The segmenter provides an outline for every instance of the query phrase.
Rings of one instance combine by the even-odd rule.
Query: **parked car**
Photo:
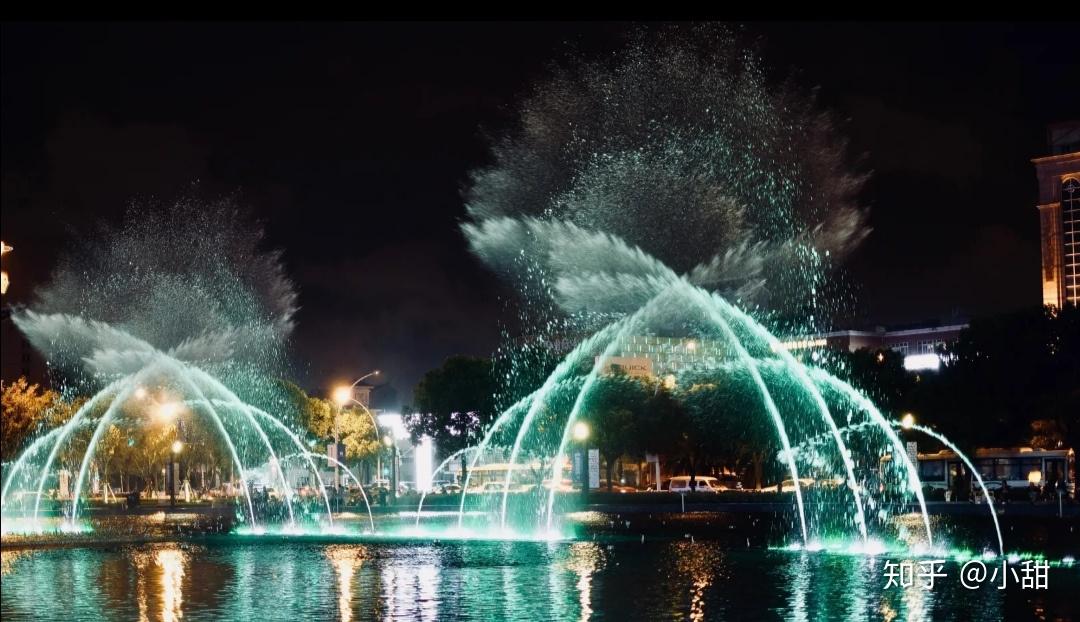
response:
[[[743,490],[743,485],[741,480],[738,476],[731,474],[719,476],[717,479],[717,485],[720,490]]]
[[[455,480],[444,479],[433,481],[430,490],[430,494],[446,494],[447,487],[456,486]]]
[[[500,481],[485,482],[480,488],[479,491],[483,493],[504,493],[507,489],[505,483]]]
[[[789,479],[785,479],[781,484],[763,488],[762,490],[766,492],[776,492],[779,485],[779,487],[781,492],[793,492],[795,488],[793,480]],[[814,486],[815,480],[811,478],[800,478],[799,482],[801,488],[808,488]]]
[[[691,492],[718,492],[721,488],[717,478],[709,476],[698,476],[694,478],[694,488],[691,487],[691,476],[687,475],[685,476],[678,476],[671,478],[668,485],[668,489],[672,492],[686,493]]]

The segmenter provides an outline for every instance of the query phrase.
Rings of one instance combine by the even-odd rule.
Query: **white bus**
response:
[[[974,456],[969,456],[988,489],[998,489],[1005,480],[1010,488],[1027,488],[1031,484],[1042,486],[1064,480],[1069,494],[1073,494],[1075,485],[1072,475],[1075,469],[1075,455],[1073,449],[1039,450],[1028,448],[987,448],[977,449]],[[962,462],[956,454],[946,449],[935,453],[918,453],[919,477],[925,486],[942,489],[950,489],[952,483],[959,473]]]

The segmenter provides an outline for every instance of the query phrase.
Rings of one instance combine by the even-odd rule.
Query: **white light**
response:
[[[394,440],[400,440],[408,438],[409,434],[404,425],[402,415],[398,413],[380,413],[377,418],[380,427],[385,428],[389,428],[392,432]]]
[[[158,404],[156,408],[156,413],[158,418],[165,421],[172,421],[179,415],[183,408],[181,403],[171,401]]]
[[[431,488],[433,473],[432,473],[434,449],[431,438],[425,435],[421,439],[420,444],[416,446],[414,455],[415,469],[415,480],[418,490],[422,492],[429,492]]]
[[[339,406],[343,407],[353,400],[353,392],[351,387],[343,386],[335,388],[332,394],[332,398]]]
[[[917,354],[904,356],[904,368],[909,371],[939,370],[941,361],[939,355],[930,353],[932,354]]]

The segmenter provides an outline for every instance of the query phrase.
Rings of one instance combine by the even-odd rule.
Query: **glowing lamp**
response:
[[[590,431],[588,425],[583,422],[577,422],[573,428],[573,436],[576,441],[584,441],[589,437]]]
[[[1038,485],[1041,483],[1042,477],[1041,471],[1036,470],[1028,473],[1027,479],[1030,484]]]
[[[901,428],[909,430],[915,425],[915,420],[914,416],[910,413],[906,413],[902,416],[901,423]]]
[[[183,448],[183,443],[179,440],[177,440],[172,443],[171,449],[173,454],[179,454]]]
[[[161,419],[168,421],[175,419],[180,413],[183,407],[179,402],[165,402],[157,405],[157,416]]]
[[[340,386],[335,388],[332,394],[332,398],[338,405],[343,407],[353,399],[352,395],[353,395],[351,387],[345,386]]]

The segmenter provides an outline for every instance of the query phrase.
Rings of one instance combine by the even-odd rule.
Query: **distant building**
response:
[[[1052,125],[1048,130],[1049,155],[1032,159],[1038,180],[1038,207],[1040,218],[1042,266],[1041,275],[1043,304],[1058,307],[1067,303],[1080,304],[1080,121]]]
[[[357,402],[359,402],[365,408],[372,408],[372,393],[376,386],[362,381],[351,387],[351,392],[350,397]]]
[[[825,347],[853,352],[860,349],[888,349],[904,354],[904,367],[910,371],[937,369],[940,365],[940,357],[937,353],[940,347],[956,341],[962,331],[969,326],[965,322],[938,326],[906,327],[891,329],[879,327],[872,331],[858,330],[835,331],[813,337],[783,342],[786,349],[795,350],[818,347]]]
[[[853,352],[860,349],[889,349],[904,354],[904,367],[911,371],[936,369],[940,366],[939,348],[955,341],[968,325],[964,323],[935,326],[887,328],[881,327],[871,331],[857,330],[838,331],[781,341],[781,346],[792,352],[809,349],[828,348]],[[595,359],[602,373],[620,372],[639,377],[663,377],[687,369],[715,366],[736,356],[723,340],[639,335],[627,337],[611,356]]]
[[[888,329],[879,327],[872,331],[862,330],[849,330],[829,332],[815,337],[783,342],[784,346],[791,351],[813,347],[826,347],[853,352],[860,349],[890,349],[905,355],[936,353],[938,347],[953,342],[958,338],[961,331],[969,326],[965,323],[938,326]]]

